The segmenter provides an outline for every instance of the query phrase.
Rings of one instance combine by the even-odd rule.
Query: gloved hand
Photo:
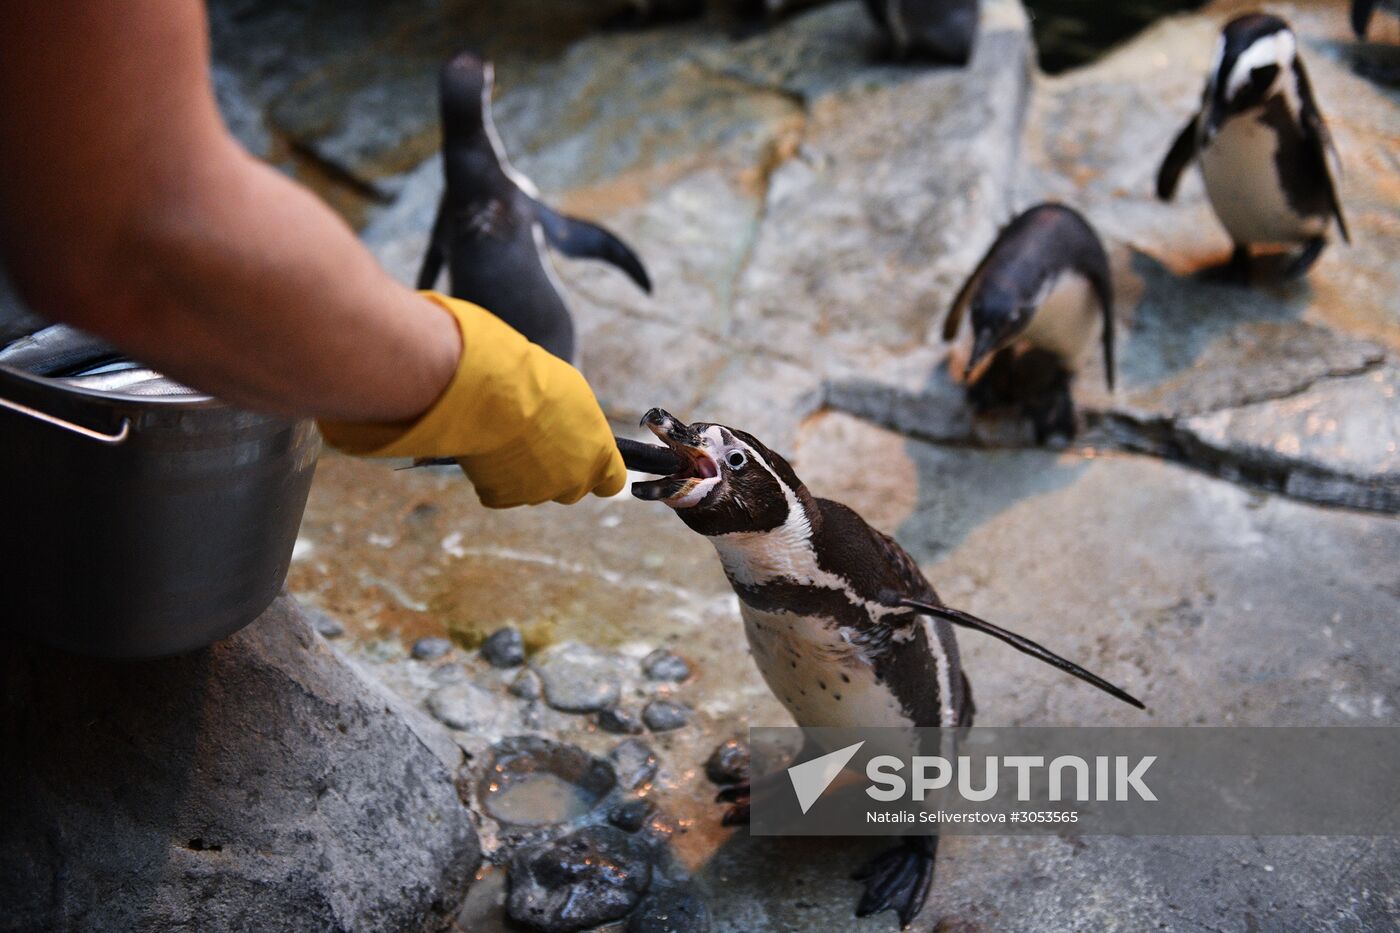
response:
[[[572,366],[530,342],[498,318],[474,304],[427,291],[423,295],[449,311],[457,320],[465,346],[456,373],[438,401],[413,424],[401,428],[371,423],[319,422],[328,444],[351,454],[385,457],[454,457],[467,475],[485,506],[499,508],[550,501],[574,503],[590,491],[603,497],[617,494],[625,484],[626,470],[607,421],[584,377]]]

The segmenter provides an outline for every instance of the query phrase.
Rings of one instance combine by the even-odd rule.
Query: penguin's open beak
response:
[[[675,501],[683,499],[699,484],[719,477],[719,465],[705,448],[704,438],[696,431],[662,409],[654,408],[646,413],[641,423],[655,434],[680,460],[680,469],[675,473],[657,480],[634,482],[631,493],[637,498],[650,501]]]

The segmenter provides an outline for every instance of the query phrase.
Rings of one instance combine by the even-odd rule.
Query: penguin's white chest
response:
[[[893,693],[877,679],[873,668],[860,654],[857,648],[842,638],[831,619],[757,610],[741,602],[741,614],[755,662],[773,694],[782,702],[799,725],[813,727],[889,726],[902,728],[912,725]]]
[[[1100,332],[1102,325],[1102,314],[1096,294],[1086,277],[1074,272],[1065,272],[1054,281],[1041,301],[1022,337],[1031,346],[1054,353],[1071,371],[1076,370],[1086,351]]]
[[[1300,215],[1289,205],[1280,176],[1277,157],[1280,140],[1277,132],[1261,120],[1261,109],[1227,120],[1210,144],[1200,152],[1200,167],[1212,207],[1231,238],[1238,244],[1271,244],[1300,242],[1326,233],[1327,217]]]

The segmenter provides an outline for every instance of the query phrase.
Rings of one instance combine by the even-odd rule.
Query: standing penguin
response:
[[[1333,217],[1347,242],[1349,236],[1332,174],[1336,153],[1298,52],[1296,38],[1286,22],[1272,14],[1252,13],[1231,20],[1223,30],[1199,111],[1184,127],[1162,163],[1157,182],[1158,197],[1165,201],[1172,199],[1182,172],[1190,160],[1198,160],[1212,208],[1235,244],[1230,270],[1235,278],[1247,283],[1250,276],[1251,244],[1303,245],[1286,272],[1291,276],[1304,275],[1322,252]]]
[[[1030,208],[1007,225],[959,292],[946,317],[943,332],[944,341],[953,341],[970,306],[973,347],[964,375],[968,381],[978,376],[969,393],[978,408],[1016,402],[1033,423],[1038,444],[1053,434],[1075,435],[1075,422],[1070,384],[1096,331],[1100,334],[1106,378],[1111,391],[1115,380],[1113,295],[1107,255],[1095,231],[1079,213],[1063,205],[1047,203]]]
[[[925,58],[940,62],[961,65],[969,62],[977,33],[979,17],[979,0],[864,0],[870,15],[887,33],[895,56],[901,58]]]
[[[568,257],[602,259],[622,269],[643,291],[651,292],[650,280],[640,261],[627,245],[602,227],[558,213],[539,201],[536,187],[508,163],[491,116],[492,66],[467,52],[451,59],[442,69],[440,80],[445,186],[416,284],[419,289],[433,288],[445,261],[448,267],[451,295],[485,307],[536,344],[567,361],[573,361],[575,346],[573,323],[544,246],[546,241]]]
[[[1366,37],[1371,19],[1378,6],[1387,6],[1393,12],[1400,16],[1400,3],[1395,0],[1352,0],[1351,7],[1351,25],[1358,40]]]
[[[1141,709],[1141,703],[1117,687],[1029,641],[962,612],[945,607],[912,558],[893,539],[868,525],[858,514],[840,503],[813,497],[785,460],[747,433],[715,423],[683,424],[661,409],[651,409],[641,421],[681,460],[681,471],[658,480],[633,483],[633,496],[669,505],[687,526],[711,540],[739,602],[747,638],[760,673],[800,727],[967,727],[974,714],[970,685],[962,670],[952,624],[984,631]],[[906,836],[899,846],[875,858],[857,877],[867,885],[856,911],[858,917],[893,909],[906,927],[922,908],[932,881],[937,837]]]

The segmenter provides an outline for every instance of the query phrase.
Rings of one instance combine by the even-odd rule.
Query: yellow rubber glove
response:
[[[464,348],[456,373],[438,401],[416,422],[404,428],[371,423],[319,422],[328,444],[351,454],[378,457],[454,457],[471,480],[483,505],[500,508],[551,501],[573,504],[590,491],[603,497],[617,494],[625,484],[627,472],[608,423],[584,377],[572,366],[530,342],[498,318],[474,304],[427,291],[423,295],[451,313],[458,322]]]

